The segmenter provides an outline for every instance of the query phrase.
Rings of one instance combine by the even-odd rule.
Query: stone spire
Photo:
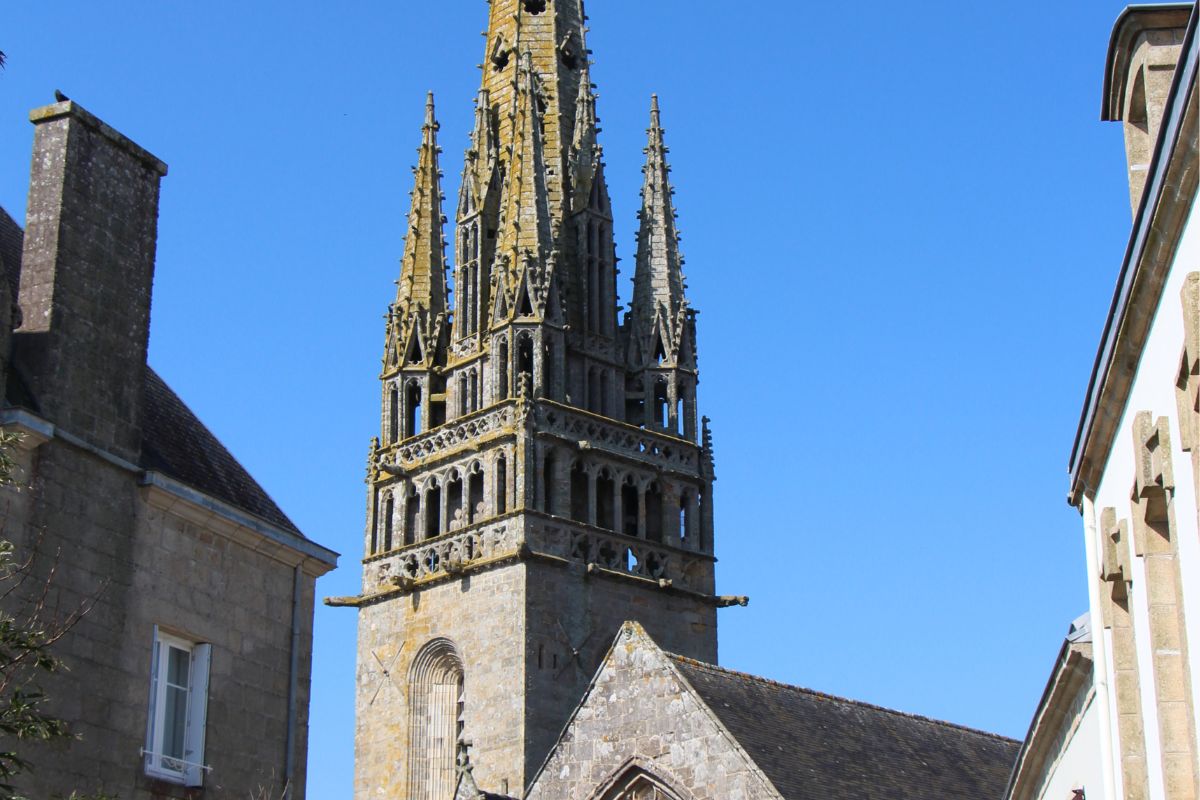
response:
[[[447,309],[447,292],[443,200],[437,133],[439,126],[435,118],[433,92],[428,94],[417,167],[414,168],[414,183],[406,238],[396,299],[390,311],[389,329],[388,366],[398,366],[400,362],[415,364],[431,364],[440,339],[438,328],[445,321]]]
[[[496,108],[503,110],[515,107],[515,97],[526,82],[521,75],[528,54],[528,66],[540,86],[545,164],[555,169],[546,177],[551,215],[556,224],[562,219],[564,165],[575,129],[576,101],[581,75],[587,62],[583,8],[581,0],[491,0],[486,55],[483,65],[483,84]],[[517,145],[520,135],[517,122],[501,111],[497,133],[502,153]]]
[[[435,118],[434,99],[431,91],[427,97],[425,121],[422,130],[422,143],[418,151],[419,157],[414,173],[415,177],[408,228],[396,304],[398,312],[408,314],[420,309],[437,314],[444,313],[446,306],[445,239],[443,226],[445,222],[442,212],[441,172],[439,168],[437,137],[439,126]]]
[[[657,95],[652,97],[651,119],[644,176],[632,304],[626,319],[629,366],[635,369],[653,364],[694,367],[694,342],[691,331],[693,316],[686,299],[678,231],[666,156],[669,151],[665,144]]]
[[[496,317],[503,318],[520,311],[521,291],[527,291],[535,314],[544,302],[554,246],[542,115],[539,108],[543,95],[532,55],[526,51],[522,56],[513,110],[509,118],[513,136],[505,183],[496,256],[499,285]]]

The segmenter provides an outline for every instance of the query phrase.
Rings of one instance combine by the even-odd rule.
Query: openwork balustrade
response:
[[[368,593],[384,592],[432,579],[459,574],[496,560],[521,555],[544,555],[625,574],[697,592],[711,593],[713,586],[703,584],[707,557],[662,544],[610,533],[563,519],[528,515],[515,515],[404,547],[384,557],[367,561],[364,590]]]
[[[512,517],[482,524],[448,535],[404,547],[382,559],[367,563],[364,590],[370,592],[384,591],[403,586],[407,583],[457,573],[492,560],[517,554],[521,543],[520,518]]]
[[[685,441],[631,426],[609,423],[595,416],[579,412],[558,404],[540,404],[537,410],[538,429],[574,441],[587,442],[593,447],[614,452],[664,467],[692,472],[698,469],[698,449]]]
[[[709,594],[714,588],[704,584],[705,565],[712,559],[662,544],[613,533],[561,519],[530,516],[526,532],[526,542],[533,551],[584,564],[593,564],[603,569],[620,572],[654,581],[669,581],[671,586]]]
[[[472,443],[489,434],[511,427],[515,420],[515,403],[508,402],[448,423],[426,433],[404,441],[396,450],[396,459],[401,465],[413,463]]]

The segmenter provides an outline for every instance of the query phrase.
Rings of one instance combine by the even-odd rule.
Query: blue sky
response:
[[[661,96],[693,303],[700,309],[701,411],[712,417],[717,447],[718,590],[752,596],[751,606],[721,611],[721,662],[728,667],[1022,738],[1070,620],[1087,609],[1081,524],[1065,503],[1067,455],[1131,221],[1120,129],[1098,121],[1105,50],[1121,2],[836,3],[591,0],[591,42],[626,296],[650,93]],[[383,315],[393,295],[426,90],[437,93],[448,197],[454,198],[483,54],[484,2],[213,2],[8,0],[0,6],[0,45],[10,60],[0,79],[0,205],[23,217],[32,132],[26,114],[61,90],[171,164],[163,188],[150,360],[311,538],[343,553],[342,568],[319,583],[321,596],[356,593],[364,511],[364,466],[369,438],[377,433]],[[316,800],[351,796],[355,612],[317,609],[309,793]]]

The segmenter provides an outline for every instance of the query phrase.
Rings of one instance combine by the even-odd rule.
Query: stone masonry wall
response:
[[[79,738],[28,750],[37,768],[19,784],[31,797],[50,798],[58,793],[107,791],[125,800],[198,797],[198,792],[145,777],[139,751],[146,739],[153,625],[195,641],[213,644],[205,760],[213,768],[205,780],[204,797],[245,799],[254,789],[280,782],[284,771],[291,632],[293,568],[232,540],[226,531],[189,521],[148,504],[134,474],[56,439],[21,453],[22,476],[17,486],[0,489],[4,535],[14,539],[23,552],[38,543],[35,589],[54,567],[50,605],[64,614],[95,598],[97,603],[54,648],[69,669],[42,683],[51,699],[50,711],[70,721]],[[306,753],[309,645],[301,654],[300,718],[297,754],[302,765]],[[310,643],[314,577],[303,580],[301,642]],[[303,771],[299,772],[292,798],[304,798]]]
[[[688,595],[676,594],[642,582],[613,577],[587,577],[584,566],[535,563],[530,566],[527,591],[528,641],[527,698],[527,777],[542,764],[623,624],[630,620],[642,624],[665,649],[712,664],[717,662],[716,607]],[[488,791],[497,791],[497,787],[479,784]],[[577,661],[572,653],[572,648],[579,651]]]
[[[742,755],[653,642],[635,625],[623,629],[590,691],[563,736],[559,746],[539,772],[525,800],[588,800],[599,788],[633,765],[644,767],[668,783],[678,796],[695,800],[766,800],[779,797],[755,766]]]
[[[403,596],[368,605],[359,610],[358,663],[356,683],[356,756],[355,799],[389,799],[407,797],[409,738],[409,669],[423,645],[440,636],[451,641],[464,665],[464,698],[465,734],[477,751],[490,754],[477,768],[478,779],[488,785],[518,790],[524,777],[524,713],[523,704],[525,620],[521,611],[525,602],[526,566],[516,562],[487,571],[471,574]]]

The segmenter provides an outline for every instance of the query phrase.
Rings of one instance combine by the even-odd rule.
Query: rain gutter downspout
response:
[[[288,694],[285,764],[284,770],[285,782],[283,793],[283,800],[291,800],[294,796],[293,785],[296,763],[295,750],[297,738],[298,714],[297,709],[301,636],[301,605],[303,582],[302,564],[297,564],[294,568],[292,601],[290,655]]]

